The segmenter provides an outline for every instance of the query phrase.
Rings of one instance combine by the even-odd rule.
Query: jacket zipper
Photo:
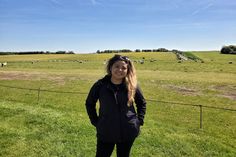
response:
[[[122,128],[121,115],[121,110],[120,106],[118,104],[118,100],[117,97],[118,91],[116,91],[114,93],[115,100],[116,102],[116,106],[117,104],[119,107],[120,116],[119,114],[120,121],[120,128]],[[123,138],[123,134],[121,130],[123,129],[120,129],[120,137],[122,142]]]
[[[116,103],[117,106],[118,104],[117,95],[117,91],[115,91],[114,94],[115,99]]]

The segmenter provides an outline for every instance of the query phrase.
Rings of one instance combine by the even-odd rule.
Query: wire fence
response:
[[[157,103],[162,103],[174,105],[188,106],[191,107],[199,107],[199,127],[202,128],[203,128],[203,108],[208,108],[216,110],[220,110],[227,111],[236,112],[236,109],[224,108],[220,107],[210,106],[199,104],[195,104],[183,103],[177,102],[163,101],[151,99],[146,99],[146,101]],[[10,88],[24,90],[36,91],[37,93],[37,102],[38,104],[40,100],[40,96],[41,92],[47,92],[63,94],[75,94],[86,95],[89,93],[81,92],[72,91],[74,92],[68,91],[61,91],[49,90],[38,88],[28,88],[12,86],[0,84],[0,87]]]

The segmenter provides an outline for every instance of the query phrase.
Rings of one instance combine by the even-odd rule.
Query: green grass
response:
[[[203,62],[205,62],[203,60],[192,53],[190,52],[184,52],[183,55],[187,57],[187,58],[192,60],[196,62],[198,61]]]
[[[96,132],[94,127],[90,123],[86,113],[84,104],[88,90],[95,81],[105,75],[105,67],[104,62],[114,54],[80,54],[76,55],[26,55],[0,56],[0,62],[7,61],[9,66],[0,68],[0,156],[8,157],[15,156],[74,156],[89,157],[95,155],[96,143]],[[137,60],[144,59],[144,64],[135,63],[139,82],[146,98],[161,101],[176,102],[225,108],[236,110],[236,55],[224,55],[217,52],[191,52],[196,56],[204,60],[204,63],[187,61],[179,64],[173,53],[124,53],[133,60]],[[147,112],[145,124],[142,128],[141,134],[134,143],[131,154],[136,157],[189,156],[197,157],[202,156],[223,156],[232,157],[236,155],[236,112],[230,111],[219,110],[208,108],[203,108],[203,128],[199,129],[199,107],[188,106],[184,106],[173,103],[165,103],[148,101]],[[33,89],[50,90],[40,92],[38,101],[38,91],[3,87],[2,85]],[[155,58],[156,62],[149,62]],[[233,64],[228,64],[229,61],[233,61]],[[62,93],[64,92],[76,92],[74,93]],[[85,62],[79,63],[80,59]],[[115,157],[115,151],[112,156]]]

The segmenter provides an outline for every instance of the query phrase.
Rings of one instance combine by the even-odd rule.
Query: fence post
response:
[[[202,112],[202,105],[199,105],[200,109],[200,129],[202,129],[202,119],[203,121]]]
[[[38,98],[37,103],[39,104],[40,92],[40,86],[38,89]]]

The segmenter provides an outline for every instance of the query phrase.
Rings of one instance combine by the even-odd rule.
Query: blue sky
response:
[[[129,49],[133,50],[138,49],[149,49],[162,48],[184,50],[219,50],[223,45],[236,44],[236,0],[0,0],[0,51],[36,51],[40,50],[45,51],[71,50],[80,53],[96,52],[96,50],[115,49]]]

